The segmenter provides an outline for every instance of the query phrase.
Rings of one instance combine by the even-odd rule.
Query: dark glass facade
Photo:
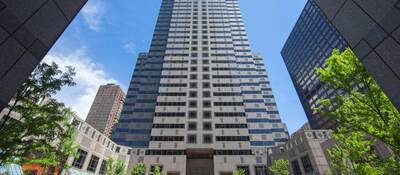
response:
[[[400,110],[400,48],[400,0],[378,0],[380,1],[348,0],[333,1],[325,0],[313,0],[345,40],[355,53],[369,72],[397,109]]]
[[[283,58],[299,97],[312,128],[316,129],[331,128],[334,126],[334,122],[328,117],[319,115],[311,110],[316,106],[316,102],[320,99],[332,97],[336,91],[328,88],[319,81],[315,69],[324,65],[325,59],[329,57],[333,49],[336,48],[342,50],[347,46],[346,42],[323,14],[313,1],[308,1],[299,18],[295,26],[285,44],[281,52]]]
[[[52,0],[48,1],[40,0],[0,0],[0,111],[7,106],[10,100],[15,94],[17,90],[22,83],[31,73],[44,57],[59,37],[83,6],[87,0]]]

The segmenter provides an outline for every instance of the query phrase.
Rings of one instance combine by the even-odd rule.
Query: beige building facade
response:
[[[111,137],[116,143],[144,150],[144,155],[140,157],[133,157],[132,163],[141,160],[149,167],[160,166],[166,174],[178,175],[227,175],[239,168],[244,169],[250,175],[265,175],[267,171],[266,160],[266,148],[275,146],[285,143],[289,137],[286,126],[281,120],[266,70],[262,56],[252,52],[248,39],[241,14],[238,0],[162,0],[161,6],[149,52],[139,54],[120,118]]]
[[[269,163],[272,164],[277,160],[281,159],[285,159],[289,161],[289,169],[291,175],[322,175],[330,173],[330,166],[327,160],[326,150],[332,146],[323,147],[321,144],[331,140],[332,130],[312,130],[308,123],[301,128],[292,135],[287,143],[283,145],[274,147],[269,149],[269,156],[268,154]]]
[[[71,165],[70,169],[64,171],[63,173],[69,175],[74,175],[78,173],[94,174],[103,175],[106,173],[106,163],[111,157],[114,161],[121,160],[125,165],[125,172],[127,172],[127,168],[129,163],[130,157],[130,152],[131,148],[119,145],[114,142],[107,136],[98,130],[79,118],[75,117],[71,123],[76,126],[75,144],[78,145],[77,157],[71,157],[67,159],[67,164]]]
[[[104,134],[109,137],[111,135],[114,125],[118,122],[119,116],[121,112],[125,97],[125,94],[119,85],[111,84],[101,85],[97,93],[86,119],[86,122]]]

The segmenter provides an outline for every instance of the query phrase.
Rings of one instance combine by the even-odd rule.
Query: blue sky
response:
[[[72,108],[81,118],[85,118],[95,95],[99,85],[109,83],[118,83],[126,90],[130,80],[138,52],[148,52],[161,0],[118,0],[114,1],[104,0],[90,0],[59,39],[44,60],[57,62],[61,66],[71,65],[76,67],[77,74],[75,79],[78,85],[71,88],[64,88],[56,97]],[[301,11],[307,0],[240,0],[241,9],[244,19],[252,50],[263,55],[275,97],[283,120],[288,126],[290,134],[306,122],[306,118],[283,61],[280,52]]]

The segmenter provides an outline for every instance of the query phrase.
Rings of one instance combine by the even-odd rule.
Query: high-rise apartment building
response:
[[[335,123],[328,117],[319,115],[312,110],[318,100],[324,98],[333,98],[336,90],[328,88],[319,82],[314,68],[322,67],[334,48],[342,50],[346,47],[351,47],[361,61],[396,107],[400,110],[400,65],[399,57],[400,55],[400,1],[392,1],[388,0],[376,1],[366,1],[344,0],[337,1],[309,0],[306,5],[295,26],[284,46],[281,53],[311,125],[315,129],[322,129],[333,128]]]
[[[160,165],[167,174],[230,174],[235,168],[243,168],[252,175],[266,174],[266,148],[277,145],[286,141],[288,137],[286,126],[281,121],[268,78],[261,56],[251,52],[237,0],[163,0],[149,52],[140,54],[134,71],[121,116],[112,136],[116,143],[138,148],[145,150],[144,156],[138,158],[137,162],[143,162],[150,167]],[[144,154],[138,151],[137,155]]]
[[[333,49],[336,48],[343,50],[347,45],[345,41],[313,1],[308,1],[303,10],[296,24],[286,42],[281,52],[283,58],[294,85],[306,114],[311,127],[315,129],[328,128],[332,128],[335,123],[328,117],[320,115],[312,110],[315,107],[318,100],[327,97],[333,97],[336,91],[328,88],[319,81],[315,69],[324,65],[325,61],[331,54]]]
[[[114,126],[118,121],[122,108],[124,102],[125,94],[119,85],[110,84],[100,86],[86,119],[86,122],[105,135],[109,137],[111,133]]]
[[[0,111],[8,104],[10,100],[15,94],[17,89],[30,74],[43,58],[61,34],[86,2],[87,0],[0,0]]]

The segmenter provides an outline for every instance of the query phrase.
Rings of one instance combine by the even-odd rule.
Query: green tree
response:
[[[111,158],[110,157],[107,161],[106,175],[124,175],[125,173],[124,174],[125,168],[125,163],[123,161],[119,160],[115,161]]]
[[[274,161],[273,165],[269,168],[273,175],[289,175],[289,164],[288,160],[283,159],[279,159],[279,160]]]
[[[144,175],[146,171],[146,166],[142,163],[137,163],[139,164],[135,164],[132,169],[130,173],[132,175]]]
[[[153,170],[151,170],[153,171],[149,173],[152,175],[163,175],[162,170],[161,172],[161,167],[159,166],[155,166]]]
[[[244,169],[237,169],[233,171],[233,175],[246,175],[246,173]]]
[[[385,170],[371,148],[375,140],[371,138],[367,138],[364,133],[355,131],[349,132],[342,128],[338,128],[333,135],[334,139],[339,142],[327,151],[330,157],[330,163],[332,166],[334,172],[339,173],[343,175],[376,175],[385,174]]]
[[[29,78],[24,82],[9,105],[7,114],[2,118],[0,126],[0,163],[8,163],[12,162],[21,163],[39,163],[45,166],[58,166],[65,167],[65,159],[70,156],[76,151],[73,142],[74,130],[68,121],[73,117],[73,113],[61,103],[50,97],[64,86],[71,86],[75,84],[73,81],[74,70],[70,67],[64,72],[59,69],[57,64],[53,64],[41,63],[33,72]],[[12,117],[13,114],[18,117]]]
[[[318,107],[314,110],[322,115],[330,116],[336,121],[338,129],[334,133],[334,137],[339,143],[329,151],[331,158],[331,163],[336,170],[343,174],[390,174],[399,170],[400,144],[400,114],[361,63],[351,49],[348,48],[341,53],[338,49],[333,50],[332,54],[326,61],[326,67],[316,69],[320,81],[332,89],[336,89],[341,93],[337,93],[333,98],[325,99],[318,101]],[[371,147],[377,140],[382,142],[389,146],[394,153],[394,156],[383,160],[378,160]]]

